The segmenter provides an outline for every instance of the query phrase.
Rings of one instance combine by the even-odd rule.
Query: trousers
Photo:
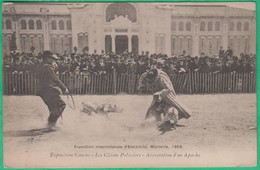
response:
[[[56,93],[50,94],[46,93],[48,94],[44,94],[40,95],[41,98],[47,106],[50,114],[48,118],[48,122],[55,123],[62,114],[66,106],[66,104],[61,98],[59,94],[54,94]]]

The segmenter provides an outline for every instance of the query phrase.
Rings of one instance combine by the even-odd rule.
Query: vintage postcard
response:
[[[257,165],[257,130],[256,93],[256,4],[252,2],[206,3],[131,3],[20,3],[2,3],[2,15],[3,99],[3,166],[10,168],[96,168],[109,167],[113,168],[128,167],[253,167]]]

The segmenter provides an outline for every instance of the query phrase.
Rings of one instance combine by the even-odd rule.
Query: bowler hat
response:
[[[43,58],[47,58],[51,56],[53,54],[49,51],[44,51],[43,54]]]

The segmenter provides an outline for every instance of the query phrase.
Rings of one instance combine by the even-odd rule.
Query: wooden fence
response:
[[[223,93],[255,93],[256,89],[256,74],[254,73],[208,73],[190,72],[192,73],[174,75],[170,76],[172,82],[175,89],[177,93],[190,94]]]
[[[224,93],[255,93],[256,89],[256,73],[208,73],[190,72],[192,73],[187,73],[172,75],[170,77],[176,92],[180,94],[191,94]],[[114,94],[123,93],[132,94],[136,94],[139,92],[137,91],[138,81],[140,76],[135,74],[131,75],[124,74],[118,75],[115,73],[110,74],[105,74],[101,75],[97,74],[91,74],[74,76],[67,74],[63,75],[59,75],[61,80],[69,89],[73,94]],[[10,72],[3,72],[3,95],[32,95],[36,94],[36,77],[35,73],[24,73],[20,74],[16,73],[14,74]],[[148,94],[149,93],[148,89],[141,92],[144,94]]]

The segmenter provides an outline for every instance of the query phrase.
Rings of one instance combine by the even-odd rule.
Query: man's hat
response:
[[[49,51],[44,51],[43,54],[43,58],[47,59],[48,58],[52,58],[56,60],[60,59],[59,58],[56,54],[53,54]]]
[[[59,57],[55,54],[51,54],[53,55],[49,56],[49,58],[52,58],[56,60],[59,60]]]
[[[47,58],[53,54],[49,51],[44,51],[43,54],[43,58]]]

